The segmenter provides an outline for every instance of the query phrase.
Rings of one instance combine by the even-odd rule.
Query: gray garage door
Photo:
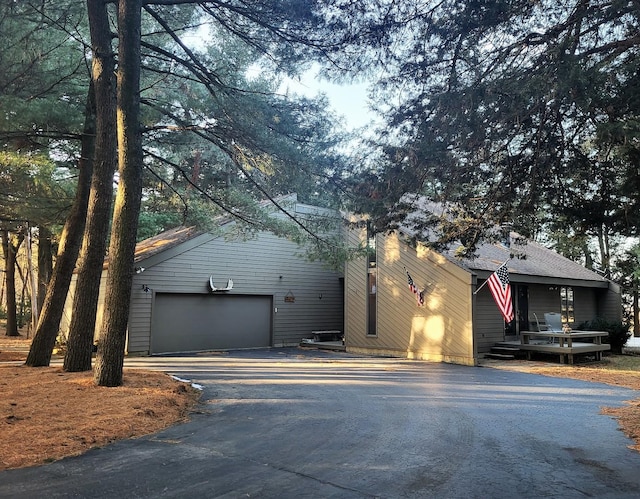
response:
[[[159,293],[155,296],[152,316],[151,339],[151,353],[182,352],[221,349],[267,347],[271,345],[271,297],[258,296],[175,294]]]

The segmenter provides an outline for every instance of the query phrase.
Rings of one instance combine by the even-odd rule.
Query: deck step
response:
[[[502,346],[496,345],[491,348],[491,352],[498,353],[512,354],[516,354],[521,351],[519,347],[509,346]]]
[[[503,344],[499,343],[492,346],[489,352],[485,354],[485,357],[500,360],[513,360],[523,358],[526,356],[526,353],[521,350],[518,345],[510,344]]]
[[[489,353],[485,354],[485,358],[489,358],[499,360],[515,360],[516,356],[513,354],[505,354],[489,352]]]

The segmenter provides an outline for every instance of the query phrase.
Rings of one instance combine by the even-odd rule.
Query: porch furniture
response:
[[[537,328],[539,332],[547,331],[556,332],[563,332],[562,322],[562,318],[561,314],[553,312],[549,312],[544,314],[545,318],[545,322],[544,329],[540,324],[537,316],[535,313],[533,314],[536,320]],[[556,338],[552,336],[546,339],[548,343],[554,343]],[[543,335],[537,335],[540,336],[545,336]]]
[[[533,313],[534,318],[535,318],[537,330],[540,331],[542,331],[543,330],[539,322],[539,320],[536,313]]]
[[[544,314],[547,327],[548,331],[557,332],[563,332],[562,318],[561,314],[553,312],[549,312]],[[551,343],[555,343],[555,338],[551,338]]]
[[[563,332],[562,321],[562,316],[558,313],[552,312],[550,313],[546,313],[544,314],[547,327],[548,331],[557,332]]]
[[[585,331],[573,330],[567,333],[560,331],[521,331],[520,334],[521,343],[519,347],[527,352],[527,357],[530,361],[531,352],[536,352],[558,354],[560,359],[560,363],[565,363],[565,355],[569,364],[573,364],[575,354],[595,353],[596,360],[602,360],[602,351],[610,351],[610,345],[602,342],[602,338],[608,336],[608,332],[604,331]],[[579,341],[574,341],[578,339],[591,339],[593,342]],[[548,339],[559,341],[556,343],[548,343]],[[543,338],[543,341],[532,339],[534,338]]]

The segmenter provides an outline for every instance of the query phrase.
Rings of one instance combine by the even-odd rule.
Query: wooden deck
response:
[[[610,345],[602,342],[602,338],[608,336],[608,332],[596,331],[572,331],[568,333],[543,331],[545,332],[524,331],[520,333],[520,341],[505,341],[500,343],[501,346],[509,346],[526,352],[528,360],[531,358],[531,353],[535,352],[553,354],[559,355],[560,363],[565,363],[565,358],[569,364],[574,364],[574,355],[595,353],[596,360],[601,360],[602,356],[602,352],[610,350]],[[585,340],[589,339],[593,341],[575,341],[580,339]]]

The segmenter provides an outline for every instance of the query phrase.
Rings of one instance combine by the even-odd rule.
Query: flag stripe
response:
[[[510,322],[514,319],[514,315],[512,302],[511,289],[508,272],[505,263],[488,278],[488,285],[495,301],[506,322]]]
[[[415,284],[411,276],[406,268],[405,269],[405,273],[406,271],[408,285],[411,292],[416,295],[416,298],[419,306],[425,305],[424,304],[424,292],[419,290],[417,286]]]

